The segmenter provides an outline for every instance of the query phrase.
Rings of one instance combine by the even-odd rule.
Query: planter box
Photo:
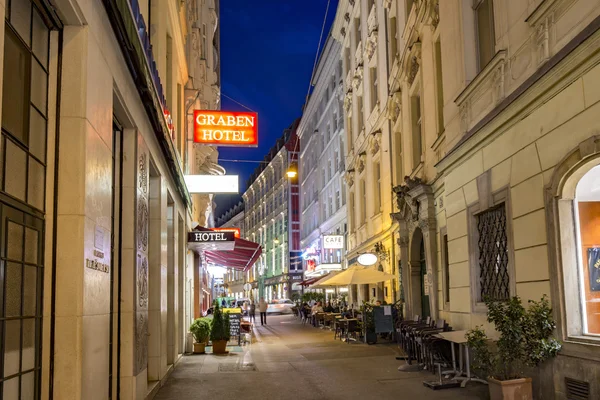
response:
[[[368,332],[367,331],[365,340],[367,344],[376,344],[377,342],[377,334],[374,332]]]
[[[194,343],[193,346],[193,353],[196,354],[205,354],[205,349],[206,343]]]
[[[212,343],[213,347],[213,354],[225,354],[227,353],[226,349],[227,345],[227,340],[221,340],[217,341],[213,341]]]
[[[524,378],[511,380],[501,381],[492,378],[488,378],[490,398],[490,400],[533,400],[532,389],[532,378]]]

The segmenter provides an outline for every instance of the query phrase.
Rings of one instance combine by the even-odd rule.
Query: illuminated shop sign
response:
[[[236,238],[240,238],[241,232],[240,228],[230,227],[232,228],[210,228],[214,231],[219,232],[233,232],[235,237]]]
[[[234,232],[230,232],[201,231],[197,232],[188,232],[188,243],[209,243],[232,242],[235,240]]]
[[[184,178],[189,194],[200,193],[210,194],[225,193],[239,193],[239,179],[238,175],[185,175]]]
[[[323,236],[323,248],[326,249],[343,249],[344,243],[344,237],[341,235],[327,235]]]
[[[194,143],[223,146],[248,147],[258,147],[258,134],[257,113],[253,112],[233,112],[201,110],[194,110]]]

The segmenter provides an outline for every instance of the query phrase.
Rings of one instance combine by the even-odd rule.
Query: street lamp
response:
[[[289,178],[295,178],[298,174],[297,168],[297,164],[295,163],[291,163],[287,171],[286,172],[286,176]]]
[[[274,241],[275,244],[279,244],[279,242],[280,242],[278,238],[275,238]]]

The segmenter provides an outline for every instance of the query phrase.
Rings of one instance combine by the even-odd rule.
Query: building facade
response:
[[[232,229],[239,234],[241,238],[246,238],[244,229],[245,219],[244,205],[241,201],[234,206],[217,219],[216,226],[220,229]],[[244,272],[234,268],[228,268],[224,276],[224,284],[227,289],[228,296],[239,298],[244,297],[245,291],[244,287],[246,274]]]
[[[0,2],[5,27],[0,34],[2,53],[2,172],[0,192],[2,286],[0,328],[3,333],[1,398],[138,399],[154,394],[183,353],[188,323],[194,307],[187,282],[192,256],[186,251],[186,233],[192,226],[192,200],[182,180],[195,156],[185,126],[189,74],[197,54],[184,46],[200,12],[200,2],[75,1],[15,0]],[[218,3],[210,2],[218,16]]]
[[[301,150],[299,165],[301,216],[301,246],[305,277],[322,275],[335,270],[341,270],[345,249],[343,245],[347,233],[346,216],[346,195],[344,186],[345,160],[345,136],[343,120],[343,77],[340,44],[329,36],[324,47],[311,83],[314,88],[306,105],[298,129]],[[343,236],[341,247],[324,249],[323,242],[325,235]]]
[[[389,60],[386,31],[387,27],[386,19],[387,11],[382,0],[356,1],[341,0],[339,4],[331,34],[341,43],[341,53],[343,68],[344,116],[344,126],[346,134],[345,178],[346,182],[348,237],[346,257],[348,266],[356,264],[358,255],[366,252],[378,254],[377,268],[391,274],[399,274],[395,261],[396,253],[395,243],[397,238],[392,217],[394,199],[392,189],[397,178],[393,167],[396,163],[394,156],[394,143],[391,132],[391,124],[386,115],[388,92]],[[391,303],[396,300],[398,291],[398,279],[375,285],[365,285],[351,287],[349,300],[358,305],[365,300],[380,299]]]
[[[597,110],[600,99],[600,1],[550,0],[513,1],[505,0],[384,1],[374,4],[384,10],[378,26],[386,26],[386,43],[388,53],[387,106],[386,115],[391,124],[395,199],[392,214],[395,222],[396,260],[401,278],[401,293],[408,317],[416,315],[445,319],[454,329],[469,329],[479,325],[492,329],[486,320],[485,296],[503,300],[518,294],[523,302],[549,296],[558,326],[555,334],[564,343],[560,355],[534,373],[534,398],[572,399],[573,384],[589,393],[589,398],[600,397],[598,337],[600,330],[598,251],[595,225],[599,155]],[[366,2],[340,2],[334,34],[346,39],[353,31],[351,5],[364,7]]]
[[[299,122],[297,119],[283,134],[265,157],[263,163],[248,180],[243,198],[245,207],[245,221],[246,239],[261,244],[263,252],[258,262],[247,272],[246,281],[252,285],[251,293],[246,293],[247,297],[257,300],[263,296],[267,301],[292,297],[292,283],[301,280],[302,266],[300,255],[300,230],[299,187],[298,178],[287,178],[286,172],[297,165],[300,148],[296,130]]]

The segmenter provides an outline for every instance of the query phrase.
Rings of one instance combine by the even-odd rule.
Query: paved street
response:
[[[403,362],[395,360],[397,346],[380,344],[373,346],[357,343],[347,344],[333,339],[333,332],[302,325],[294,316],[269,316],[269,326],[255,328],[255,342],[242,350],[225,356],[202,355],[185,356],[179,363],[168,381],[155,398],[159,400],[220,399],[358,399],[487,399],[487,388],[479,384],[472,384],[466,389],[456,389],[441,391],[433,391],[423,386],[422,381],[436,378],[427,372],[411,373],[398,372],[397,367]]]

